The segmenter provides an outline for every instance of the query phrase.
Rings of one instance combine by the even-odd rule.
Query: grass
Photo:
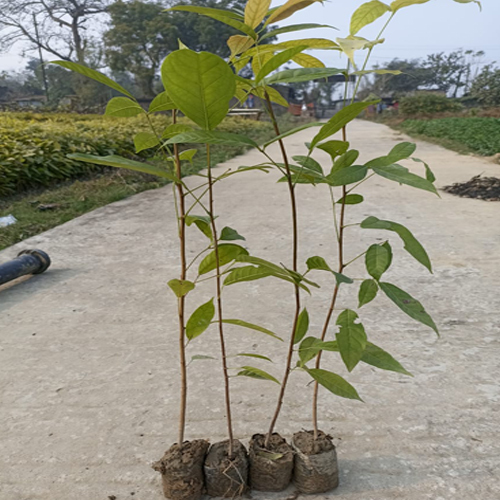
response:
[[[75,181],[68,181],[46,188],[35,189],[0,200],[0,217],[11,214],[18,220],[16,224],[0,229],[0,250],[71,220],[98,208],[144,191],[161,187],[169,183],[158,178],[130,171],[109,169]],[[244,147],[232,147],[214,146],[212,150],[212,160],[214,164],[223,162],[245,152]],[[270,123],[265,127],[259,122],[259,126],[245,131],[256,142],[261,143],[273,137],[274,133]],[[184,175],[192,175],[206,167],[206,158],[202,147],[191,163],[185,168]],[[282,120],[281,128],[285,131],[299,125],[292,117],[287,115]]]

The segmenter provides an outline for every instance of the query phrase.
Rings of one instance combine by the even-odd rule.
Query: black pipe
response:
[[[0,285],[1,285],[26,275],[40,274],[46,271],[51,266],[51,261],[48,255],[44,252],[40,250],[24,250],[18,254],[18,257],[0,266]]]

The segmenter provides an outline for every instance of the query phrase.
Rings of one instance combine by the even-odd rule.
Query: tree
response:
[[[89,20],[105,12],[111,0],[0,0],[0,50],[7,50],[18,42],[27,42],[29,51],[40,48],[59,59],[76,62],[94,67],[99,57],[96,41],[89,26]]]
[[[486,65],[474,80],[471,87],[470,96],[476,99],[482,106],[500,106],[500,68],[490,65]]]

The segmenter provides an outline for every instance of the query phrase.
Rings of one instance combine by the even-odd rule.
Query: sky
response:
[[[389,26],[385,34],[386,42],[376,47],[372,57],[372,63],[382,66],[394,58],[409,59],[425,57],[428,53],[447,52],[459,49],[483,50],[486,54],[484,64],[497,61],[500,66],[500,0],[482,0],[483,8],[482,13],[476,4],[460,4],[450,0],[432,0],[427,4],[411,6],[400,11]],[[350,18],[355,9],[367,0],[329,0],[323,6],[319,3],[297,13],[281,25],[312,22],[332,25],[339,28],[339,32],[328,29],[305,31],[281,37],[280,41],[296,38],[317,37],[334,38],[338,36],[343,37],[348,35]],[[0,54],[0,70],[23,70],[27,61],[21,57],[23,46],[17,45],[6,54]],[[325,62],[327,66],[338,67],[340,58],[336,52],[322,51],[313,53]],[[380,21],[362,30],[359,35],[373,40],[381,28]],[[283,0],[274,0],[272,6],[282,4]]]

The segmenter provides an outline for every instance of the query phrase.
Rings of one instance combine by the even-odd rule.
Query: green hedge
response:
[[[402,115],[411,116],[421,114],[432,114],[450,112],[457,112],[463,109],[462,105],[454,100],[450,99],[445,96],[434,94],[421,94],[413,96],[401,98],[399,110]]]

